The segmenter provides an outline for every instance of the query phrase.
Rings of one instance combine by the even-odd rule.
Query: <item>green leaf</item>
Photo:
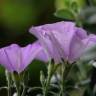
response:
[[[84,9],[80,12],[79,16],[82,21],[87,23],[90,24],[95,24],[96,22],[96,7],[88,7]]]
[[[68,96],[83,96],[85,88],[81,87],[83,88],[80,88],[80,90],[74,90],[69,93],[70,95]]]
[[[71,7],[73,11],[74,9],[74,12],[78,13],[79,8],[77,2],[72,2]]]
[[[80,59],[82,61],[90,61],[96,59],[96,44],[94,45],[90,48],[87,48],[84,53]]]
[[[69,6],[70,8],[70,5],[72,1],[70,0],[65,0],[64,2],[68,8]]]
[[[55,14],[55,16],[61,18],[71,20],[75,20],[75,16],[74,15],[70,10],[66,9],[61,9],[63,10],[58,10]]]

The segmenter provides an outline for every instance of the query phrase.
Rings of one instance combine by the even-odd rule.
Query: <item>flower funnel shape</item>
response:
[[[84,40],[88,37],[86,32],[85,30],[81,28],[76,26],[75,23],[71,22],[67,22],[61,21],[62,22],[58,22],[51,24],[47,24],[43,25],[30,28],[29,32],[36,36],[40,42],[41,44],[47,52],[50,58],[55,60],[55,63],[60,63],[62,59],[71,63],[77,60],[78,59],[79,59],[83,52],[85,47],[86,47],[86,43],[85,45]]]
[[[11,45],[0,49],[0,64],[4,66],[9,72],[11,72],[15,71],[19,73],[23,71],[32,61],[32,60],[37,59],[45,61],[47,61],[47,56],[44,51],[42,47],[40,46],[39,42],[34,42],[36,43],[30,44],[24,47],[20,47],[19,45],[15,44],[13,44]]]

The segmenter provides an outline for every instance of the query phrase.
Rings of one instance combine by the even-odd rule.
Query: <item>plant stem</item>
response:
[[[17,96],[21,96],[20,93],[20,88],[18,87],[16,87],[17,92]]]
[[[60,96],[64,96],[64,75],[65,67],[63,63],[61,66],[61,84],[60,85],[61,89],[59,95]]]
[[[13,80],[15,84],[17,93],[17,96],[21,96],[20,91],[20,78],[18,73],[13,73],[12,76],[13,76]]]
[[[59,96],[64,96],[65,86],[65,81],[67,78],[67,77],[69,74],[72,67],[72,65],[67,62],[65,62],[61,64],[61,79],[60,86],[61,90],[60,91]]]
[[[48,91],[50,86],[50,82],[53,75],[57,69],[59,65],[60,64],[55,65],[54,63],[55,62],[51,60],[49,63],[48,68],[48,74],[47,78],[45,82],[45,85],[43,87],[43,96],[47,96],[48,95]]]
[[[8,81],[8,96],[11,96],[11,90],[10,81]]]
[[[11,78],[10,74],[6,69],[6,73],[5,71],[6,75],[6,77],[8,86],[7,91],[8,89],[8,96],[11,96]]]
[[[51,76],[49,76],[47,82],[46,81],[46,86],[44,92],[44,96],[47,96],[48,91],[49,87],[50,81]]]
[[[20,96],[25,96],[26,91],[26,87],[24,85],[22,95]]]
[[[44,96],[47,96],[50,83],[50,81],[52,76],[52,72],[53,64],[52,66],[51,61],[48,66],[48,78],[47,76],[45,87],[42,89],[44,90],[43,93]]]

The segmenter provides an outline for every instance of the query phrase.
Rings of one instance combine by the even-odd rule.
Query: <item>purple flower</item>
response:
[[[41,44],[46,50],[50,58],[52,58],[56,61],[54,62],[57,63],[61,62],[61,58],[62,58],[67,61],[72,62],[76,61],[81,55],[82,54],[86,44],[84,42],[85,38],[87,38],[87,34],[86,31],[81,28],[74,26],[76,25],[72,22],[67,22],[61,21],[63,22],[59,22],[51,24],[47,24],[35,27],[32,27],[29,31],[38,38],[41,43]]]
[[[82,55],[80,59],[82,61],[88,61],[95,60],[96,58],[96,35],[92,34],[90,34],[84,41],[84,42],[86,45],[86,47],[83,54]]]
[[[5,47],[0,49],[0,64],[4,66],[9,72],[11,72],[15,71],[19,73],[23,71],[32,61],[32,60],[37,59],[45,61],[48,59],[46,54],[45,54],[43,49],[40,45],[39,42],[36,42],[32,44],[27,45],[29,46],[23,47],[18,46],[20,45],[15,44],[9,45],[11,46]]]
[[[92,46],[96,45],[96,35],[92,34],[90,34],[84,41],[84,42],[86,45],[86,49],[90,49]]]

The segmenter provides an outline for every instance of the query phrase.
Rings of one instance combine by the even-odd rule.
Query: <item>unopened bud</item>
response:
[[[40,81],[42,85],[44,85],[45,79],[45,77],[43,71],[40,71]]]

